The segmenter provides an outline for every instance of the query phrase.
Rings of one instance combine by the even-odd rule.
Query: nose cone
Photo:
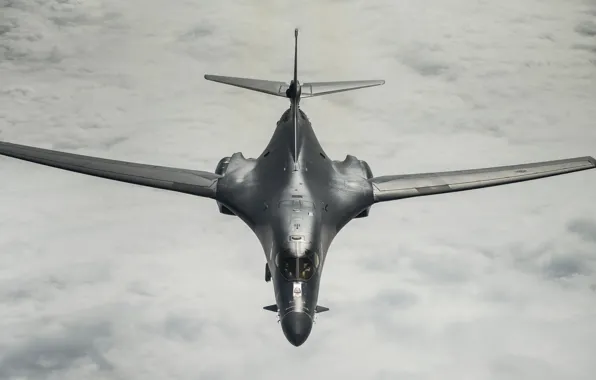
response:
[[[312,329],[313,320],[306,312],[290,312],[284,316],[281,322],[282,329],[288,341],[295,346],[300,346],[306,341]]]

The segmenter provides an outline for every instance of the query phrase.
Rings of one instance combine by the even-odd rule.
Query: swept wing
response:
[[[185,193],[208,198],[215,198],[217,180],[220,176],[215,173],[151,165],[93,157],[22,145],[4,142],[0,142],[0,154],[11,157],[44,165],[80,173],[139,185]]]
[[[380,202],[420,196],[439,194],[502,185],[536,179],[590,169],[594,169],[596,165],[596,160],[592,157],[587,156],[574,158],[516,165],[477,169],[431,173],[382,176],[369,179],[373,187],[374,201]]]

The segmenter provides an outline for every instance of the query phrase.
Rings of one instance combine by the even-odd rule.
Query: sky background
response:
[[[596,367],[596,172],[589,171],[496,188],[374,205],[369,218],[352,221],[331,245],[318,302],[331,310],[319,316],[308,341],[297,349],[286,341],[274,314],[261,308],[274,302],[271,284],[264,283],[264,255],[256,238],[238,219],[219,214],[214,201],[75,174],[4,157],[0,161],[0,379],[132,379],[323,379],[472,380],[594,379]],[[566,0],[418,0],[332,1],[0,0],[0,140],[122,160],[213,171],[219,159],[241,150],[248,158],[260,155],[288,101],[204,81],[204,73],[282,80],[291,79],[293,27],[300,26],[299,76],[302,81],[386,79],[385,86],[303,101],[303,106],[328,156],[341,160],[349,153],[368,161],[375,175],[486,167],[596,154],[596,1]]]

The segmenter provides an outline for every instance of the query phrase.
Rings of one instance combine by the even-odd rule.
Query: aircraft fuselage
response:
[[[282,116],[268,145],[258,159],[247,159],[239,152],[221,161],[218,170],[224,175],[218,182],[216,199],[220,205],[243,220],[256,234],[264,250],[274,288],[276,302],[282,328],[287,339],[294,345],[301,345],[310,333],[316,309],[322,271],[328,249],[336,234],[352,219],[358,216],[366,216],[373,199],[372,187],[366,179],[373,176],[366,163],[348,155],[344,161],[333,161],[329,159],[320,144],[307,117],[299,108],[292,105]]]

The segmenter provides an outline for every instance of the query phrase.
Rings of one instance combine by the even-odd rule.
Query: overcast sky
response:
[[[596,363],[596,172],[590,171],[497,188],[375,205],[369,218],[353,221],[335,239],[326,262],[319,302],[331,310],[320,315],[308,341],[297,349],[286,341],[274,314],[261,308],[275,302],[271,284],[264,283],[264,255],[256,238],[238,219],[219,214],[213,201],[70,173],[9,158],[0,158],[0,379],[140,379],[379,379],[506,380],[594,379]],[[204,81],[204,73],[286,80],[291,79],[293,27],[300,26],[299,76],[301,80],[386,79],[385,86],[304,101],[302,105],[329,156],[341,160],[349,153],[368,161],[375,175],[485,167],[596,154],[596,1],[568,0],[267,1],[135,0],[0,0],[0,140],[118,159],[212,171],[221,157],[240,151],[251,158],[261,153],[288,103],[284,100]]]

